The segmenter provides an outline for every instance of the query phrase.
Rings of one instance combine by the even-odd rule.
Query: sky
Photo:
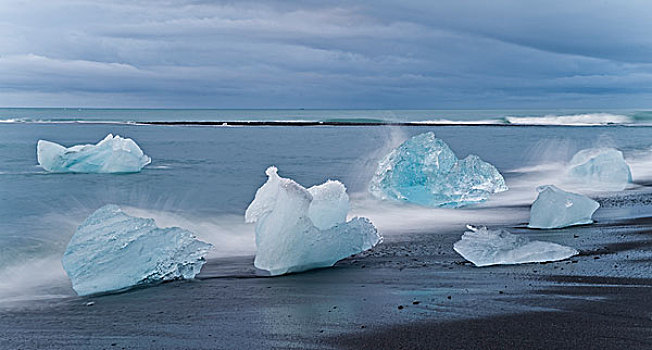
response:
[[[273,108],[470,109],[488,108],[652,108],[652,1],[559,1],[487,0],[393,1],[210,1],[140,0],[122,1],[49,0],[37,1],[0,0],[0,107]]]

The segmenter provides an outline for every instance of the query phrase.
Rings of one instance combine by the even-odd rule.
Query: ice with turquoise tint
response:
[[[490,230],[485,227],[475,227],[468,225],[468,230],[463,235],[461,239],[454,244],[454,250],[467,260],[479,267],[504,264],[518,264],[540,262],[549,262],[567,259],[579,253],[576,249],[550,242],[534,241],[522,235],[514,235],[504,229]]]
[[[471,204],[486,201],[492,194],[508,190],[504,178],[494,166],[481,160],[477,155],[470,155],[460,160],[443,140],[436,138],[433,132],[428,132],[411,138],[392,151],[380,161],[376,171],[370,183],[369,190],[371,194],[380,199],[388,199],[407,202],[430,207],[461,207]]]
[[[572,158],[569,164],[569,175],[572,180],[597,191],[603,190],[612,191],[620,191],[625,189],[632,180],[630,168],[625,160],[622,152],[613,148],[592,148],[579,151]]]
[[[106,205],[94,212],[78,227],[66,249],[62,261],[64,269],[72,282],[73,289],[80,295],[84,295],[121,290],[129,287],[177,279],[192,279],[198,274],[205,261],[204,257],[213,246],[197,239],[191,232],[177,227],[165,228],[158,228],[153,219],[135,217],[125,214],[117,205]]]
[[[553,185],[546,185],[538,188],[539,193],[537,198],[533,203],[531,207],[528,227],[532,228],[547,229],[559,228],[577,225],[589,224],[593,222],[592,217],[593,213],[600,207],[598,202],[586,196],[579,194],[564,191]]]
[[[330,181],[307,189],[290,179],[279,177],[276,167],[271,167],[266,170],[268,179],[257,191],[254,199],[246,210],[245,217],[246,222],[255,223],[256,254],[254,264],[256,268],[267,271],[273,276],[331,266],[340,260],[372,248],[382,240],[374,225],[366,218],[357,217],[347,222],[347,216],[350,206],[346,188],[338,181]]]
[[[140,172],[144,166],[149,164],[151,160],[132,139],[109,135],[96,144],[77,145],[67,148],[54,142],[39,140],[37,144],[37,156],[39,165],[48,172],[63,173],[131,173]]]

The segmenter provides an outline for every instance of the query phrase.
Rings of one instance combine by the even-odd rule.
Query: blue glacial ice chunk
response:
[[[468,225],[467,228],[471,231],[466,231],[463,235],[461,239],[454,244],[454,250],[467,260],[479,267],[502,264],[517,264],[537,262],[546,262],[563,260],[578,254],[579,253],[576,249],[549,242],[537,241],[533,241],[521,235],[515,235],[503,229],[493,230],[489,230],[485,227],[475,227]]]
[[[552,185],[546,185],[538,188],[539,193],[537,198],[531,206],[530,215],[530,219],[528,227],[533,228],[546,229],[559,228],[576,225],[588,224],[592,223],[592,215],[599,207],[599,203],[592,199],[583,195],[564,191]]]
[[[483,161],[477,155],[470,155],[460,161],[444,141],[435,137],[434,133],[428,132],[411,138],[392,151],[380,162],[369,187],[371,194],[380,199],[389,199],[409,202],[430,207],[460,207],[487,200],[491,194],[502,192],[508,189],[502,176],[494,166]]]
[[[210,244],[200,241],[190,232],[177,227],[165,228],[158,228],[152,219],[133,217],[126,214],[116,205],[106,205],[93,213],[79,226],[67,247],[62,260],[64,269],[72,281],[73,289],[80,295],[84,295],[119,290],[134,286],[177,279],[192,279],[197,275],[205,262],[204,256],[212,248]]]
[[[334,265],[339,260],[372,248],[382,240],[374,225],[366,218],[357,217],[347,222],[346,219],[350,206],[346,188],[339,181],[329,181],[321,185],[307,189],[292,180],[278,176],[276,167],[269,167],[266,172],[268,179],[264,185],[258,189],[254,199],[246,210],[245,221],[255,223],[256,241],[257,249],[254,264],[258,269],[266,270],[272,275],[278,275]]]
[[[630,168],[625,160],[622,152],[613,148],[592,148],[579,151],[572,158],[569,164],[569,175],[572,181],[580,182],[583,186],[588,186],[595,190],[618,191],[624,190],[628,184],[632,180]]]
[[[151,158],[144,154],[138,145],[131,139],[110,134],[96,144],[78,145],[68,148],[53,142],[43,140],[39,140],[37,146],[37,156],[39,165],[48,172],[65,173],[131,173],[138,172],[151,162]]]

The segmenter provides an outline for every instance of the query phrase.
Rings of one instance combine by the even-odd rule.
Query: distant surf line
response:
[[[233,127],[284,126],[388,126],[407,127],[430,126],[490,126],[513,127],[608,127],[613,126],[642,127],[651,127],[651,123],[604,122],[600,123],[578,122],[563,122],[563,119],[557,122],[546,118],[532,118],[508,117],[497,119],[469,120],[458,120],[440,119],[416,121],[397,121],[374,119],[359,119],[301,120],[180,120],[154,120],[144,121],[122,120],[58,120],[36,119],[0,119],[0,125],[5,124],[65,124],[88,125],[152,125],[175,126],[214,126]]]
[[[404,122],[366,122],[344,121],[141,121],[136,124],[153,125],[184,126],[238,126],[242,127],[251,126],[319,126],[402,126],[407,127],[430,126],[486,126],[509,127],[594,127],[619,126],[636,127],[652,125],[618,124],[518,124],[502,123],[498,121],[491,123],[484,122],[426,121]]]

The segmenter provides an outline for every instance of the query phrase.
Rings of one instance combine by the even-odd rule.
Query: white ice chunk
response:
[[[106,205],[93,213],[79,226],[67,247],[62,260],[63,266],[72,282],[73,289],[80,295],[120,290],[133,286],[176,279],[190,279],[196,276],[205,262],[204,256],[213,246],[199,240],[190,232],[177,227],[165,228],[158,228],[152,219],[139,218],[126,215],[117,205]]]
[[[334,265],[339,260],[372,248],[382,240],[373,224],[366,218],[355,218],[346,223],[346,215],[349,209],[349,203],[345,187],[337,181],[330,181],[322,185],[313,187],[309,190],[292,180],[278,176],[276,167],[269,167],[266,172],[269,180],[257,191],[254,199],[246,210],[245,217],[246,222],[255,222],[256,242],[257,249],[254,264],[257,268],[268,271],[272,275],[278,275]]]
[[[463,235],[461,239],[454,244],[454,250],[467,260],[479,267],[501,264],[517,264],[537,262],[546,262],[563,260],[573,256],[580,252],[572,248],[553,243],[540,241],[532,241],[523,236],[511,234],[507,231],[502,229],[494,230],[489,230],[485,227],[478,228],[468,225],[467,228],[471,231],[466,231]]]
[[[595,190],[620,191],[625,189],[627,185],[631,182],[631,172],[629,167],[625,160],[622,152],[613,148],[592,148],[579,151],[574,155],[569,164],[569,175],[572,181],[578,182]]]
[[[309,207],[308,214],[313,223],[318,229],[323,230],[328,229],[338,224],[345,223],[350,208],[349,197],[346,192],[346,188],[341,182],[329,180],[326,183],[308,188],[308,191],[313,197]]]
[[[68,148],[49,141],[39,140],[37,146],[37,156],[39,165],[44,169],[50,172],[63,173],[69,172],[74,173],[128,173],[139,172],[145,166],[151,162],[151,158],[144,154],[138,145],[131,139],[110,134],[95,145],[78,145]]]
[[[538,188],[539,193],[537,198],[531,206],[530,215],[530,219],[528,227],[533,228],[547,229],[558,228],[576,225],[588,224],[592,223],[592,215],[599,207],[599,203],[592,199],[583,195],[564,191],[552,185],[546,185]]]
[[[477,155],[469,155],[464,159],[460,160],[444,141],[435,137],[434,133],[428,132],[411,138],[392,151],[380,162],[373,178],[370,183],[369,190],[371,194],[380,199],[389,199],[409,202],[420,205],[432,207],[459,207],[487,200],[491,194],[502,192],[508,189],[502,176],[494,166],[481,160]]]

